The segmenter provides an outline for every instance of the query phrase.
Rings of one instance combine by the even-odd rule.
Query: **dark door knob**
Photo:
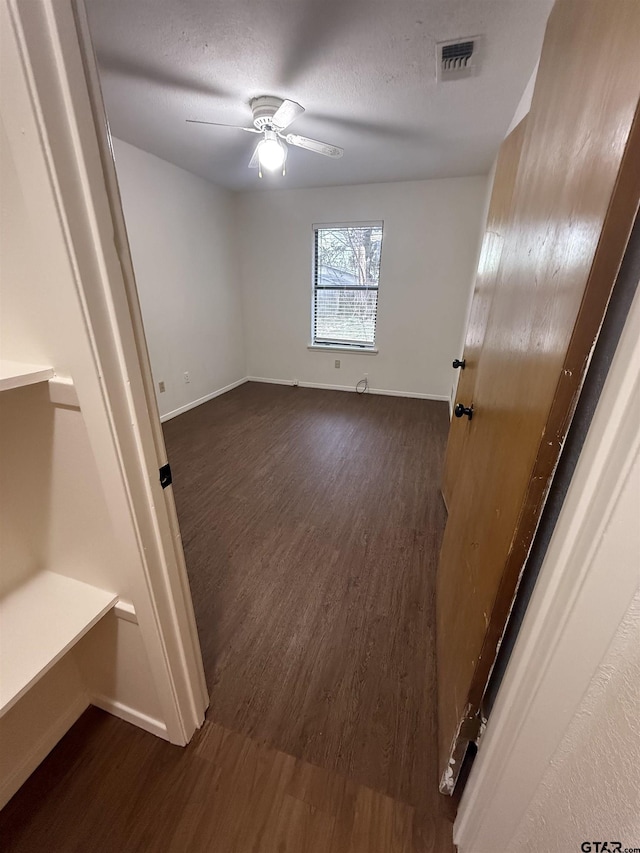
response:
[[[469,407],[465,407],[462,403],[459,403],[455,406],[454,413],[457,418],[461,418],[466,415],[470,421],[473,415],[473,406]]]
[[[458,368],[464,369],[465,367],[466,361],[465,359],[459,360],[460,359],[455,359],[452,363],[453,368],[457,369]]]

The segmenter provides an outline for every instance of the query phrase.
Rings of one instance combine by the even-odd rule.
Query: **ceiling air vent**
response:
[[[455,80],[472,76],[477,72],[478,64],[478,51],[480,38],[476,36],[452,41],[437,43],[437,79],[440,81]]]

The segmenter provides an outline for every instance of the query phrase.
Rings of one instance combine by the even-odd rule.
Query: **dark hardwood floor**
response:
[[[323,845],[302,840],[329,831],[309,801],[303,809],[288,776],[276,809],[291,836],[275,843],[276,834],[221,846],[211,844],[216,832],[200,781],[188,783],[198,795],[181,803],[192,818],[185,850],[307,851],[451,851],[452,803],[437,792],[434,576],[445,517],[439,486],[448,422],[446,403],[250,383],[166,423],[165,434],[211,700],[206,725],[186,750],[177,750],[140,731],[93,711],[82,723],[84,748],[96,755],[104,731],[109,752],[126,763],[125,752],[143,749],[147,766],[180,766],[189,779],[188,761],[209,757],[204,772],[211,785],[233,787],[216,762],[219,737],[240,737],[242,755],[257,749],[301,773],[324,774],[316,789],[352,791],[327,817],[350,830]],[[45,780],[64,767],[64,749],[89,773],[91,764],[69,751],[66,741],[78,741],[77,725],[5,810],[12,850],[40,849],[19,844],[38,835],[20,816],[27,803],[19,800],[48,787]],[[93,849],[166,850],[154,834],[154,822],[148,818],[144,845]],[[172,785],[158,780],[156,808],[164,808]],[[230,797],[250,814],[255,805],[245,790]],[[193,835],[193,810],[210,813],[199,834]],[[231,818],[218,810],[219,832]],[[113,785],[120,785],[117,774],[109,770]],[[47,849],[85,849],[53,845]],[[107,772],[107,757],[98,759]]]
[[[174,747],[99,710],[90,708],[0,815],[0,850],[39,853],[273,853],[411,853],[424,850],[450,851],[450,847],[414,846],[415,809],[326,770],[311,765],[207,720],[186,749]]]

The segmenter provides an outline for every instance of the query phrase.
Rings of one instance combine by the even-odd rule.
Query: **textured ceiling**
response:
[[[104,95],[113,135],[216,183],[235,190],[270,186],[303,187],[408,180],[487,173],[539,55],[545,24],[553,0],[86,0],[91,27],[101,70]],[[286,177],[270,175],[260,182],[256,171],[246,168],[257,137],[234,130],[185,123],[190,118],[251,125],[250,98],[264,94],[297,100],[308,111],[292,125],[291,131],[344,147],[344,158],[335,160],[290,147]],[[435,72],[435,42],[473,35],[483,35],[479,74],[471,79],[437,84]]]

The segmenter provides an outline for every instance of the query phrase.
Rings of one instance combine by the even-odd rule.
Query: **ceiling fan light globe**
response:
[[[263,168],[269,171],[275,171],[282,168],[285,158],[285,150],[281,143],[275,139],[266,139],[259,143],[258,154],[260,164]]]

